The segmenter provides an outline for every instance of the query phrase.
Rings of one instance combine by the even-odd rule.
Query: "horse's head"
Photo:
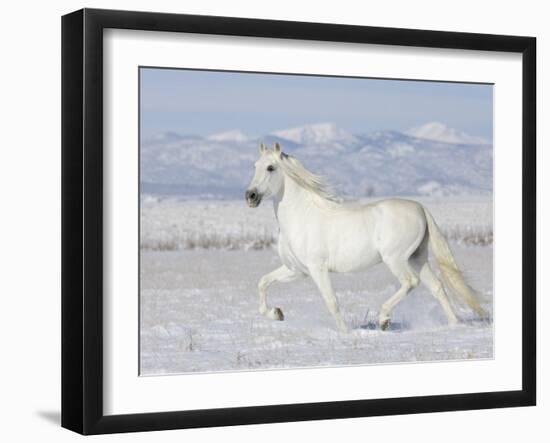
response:
[[[255,173],[253,178],[245,193],[246,200],[249,206],[253,208],[258,207],[263,198],[267,198],[278,194],[283,186],[284,180],[283,172],[280,167],[280,161],[283,155],[280,145],[277,142],[273,150],[267,149],[263,143],[259,148],[260,156],[255,165]]]

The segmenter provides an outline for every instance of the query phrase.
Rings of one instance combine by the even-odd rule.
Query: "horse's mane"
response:
[[[288,176],[300,186],[320,197],[326,200],[336,203],[341,203],[343,199],[336,195],[325,177],[313,173],[306,169],[299,160],[294,157],[284,153],[282,153],[276,157],[278,157],[278,162],[285,173]]]

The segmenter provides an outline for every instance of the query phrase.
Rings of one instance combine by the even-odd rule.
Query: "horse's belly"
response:
[[[316,224],[309,225],[306,229],[287,231],[284,236],[281,231],[279,238],[279,255],[284,265],[291,269],[307,274],[309,266],[323,262],[327,263],[330,272],[350,272],[364,269],[382,261],[374,244],[363,213],[358,211],[352,211],[334,215]]]
[[[350,272],[362,270],[370,267],[380,262],[381,258],[379,253],[372,245],[369,239],[363,239],[359,238],[347,239],[344,238],[332,246],[329,256],[329,270],[332,272]]]

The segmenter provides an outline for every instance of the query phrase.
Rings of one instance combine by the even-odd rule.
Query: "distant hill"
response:
[[[323,123],[276,131],[259,137],[251,137],[237,130],[204,137],[193,135],[180,135],[173,132],[158,135],[142,141],[141,154],[141,179],[142,193],[175,194],[192,197],[241,198],[253,174],[253,165],[258,156],[258,143],[272,144],[278,141],[286,153],[296,156],[310,170],[326,176],[340,194],[352,197],[402,195],[484,194],[492,191],[493,171],[493,146],[483,139],[466,134],[438,123],[431,123],[404,133],[393,131],[380,131],[363,134],[351,134],[331,123]]]

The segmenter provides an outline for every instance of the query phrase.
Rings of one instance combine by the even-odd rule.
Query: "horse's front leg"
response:
[[[319,289],[326,305],[329,311],[332,315],[338,327],[341,332],[347,332],[347,327],[342,318],[339,308],[338,302],[333,290],[329,276],[328,270],[325,266],[319,265],[321,266],[313,266],[309,267],[310,275]]]
[[[266,316],[271,319],[280,321],[284,320],[284,315],[280,308],[268,308],[267,301],[267,290],[270,285],[275,282],[288,282],[294,280],[302,275],[290,269],[283,265],[277,269],[265,275],[260,279],[258,284],[259,294],[259,310],[261,314]]]

